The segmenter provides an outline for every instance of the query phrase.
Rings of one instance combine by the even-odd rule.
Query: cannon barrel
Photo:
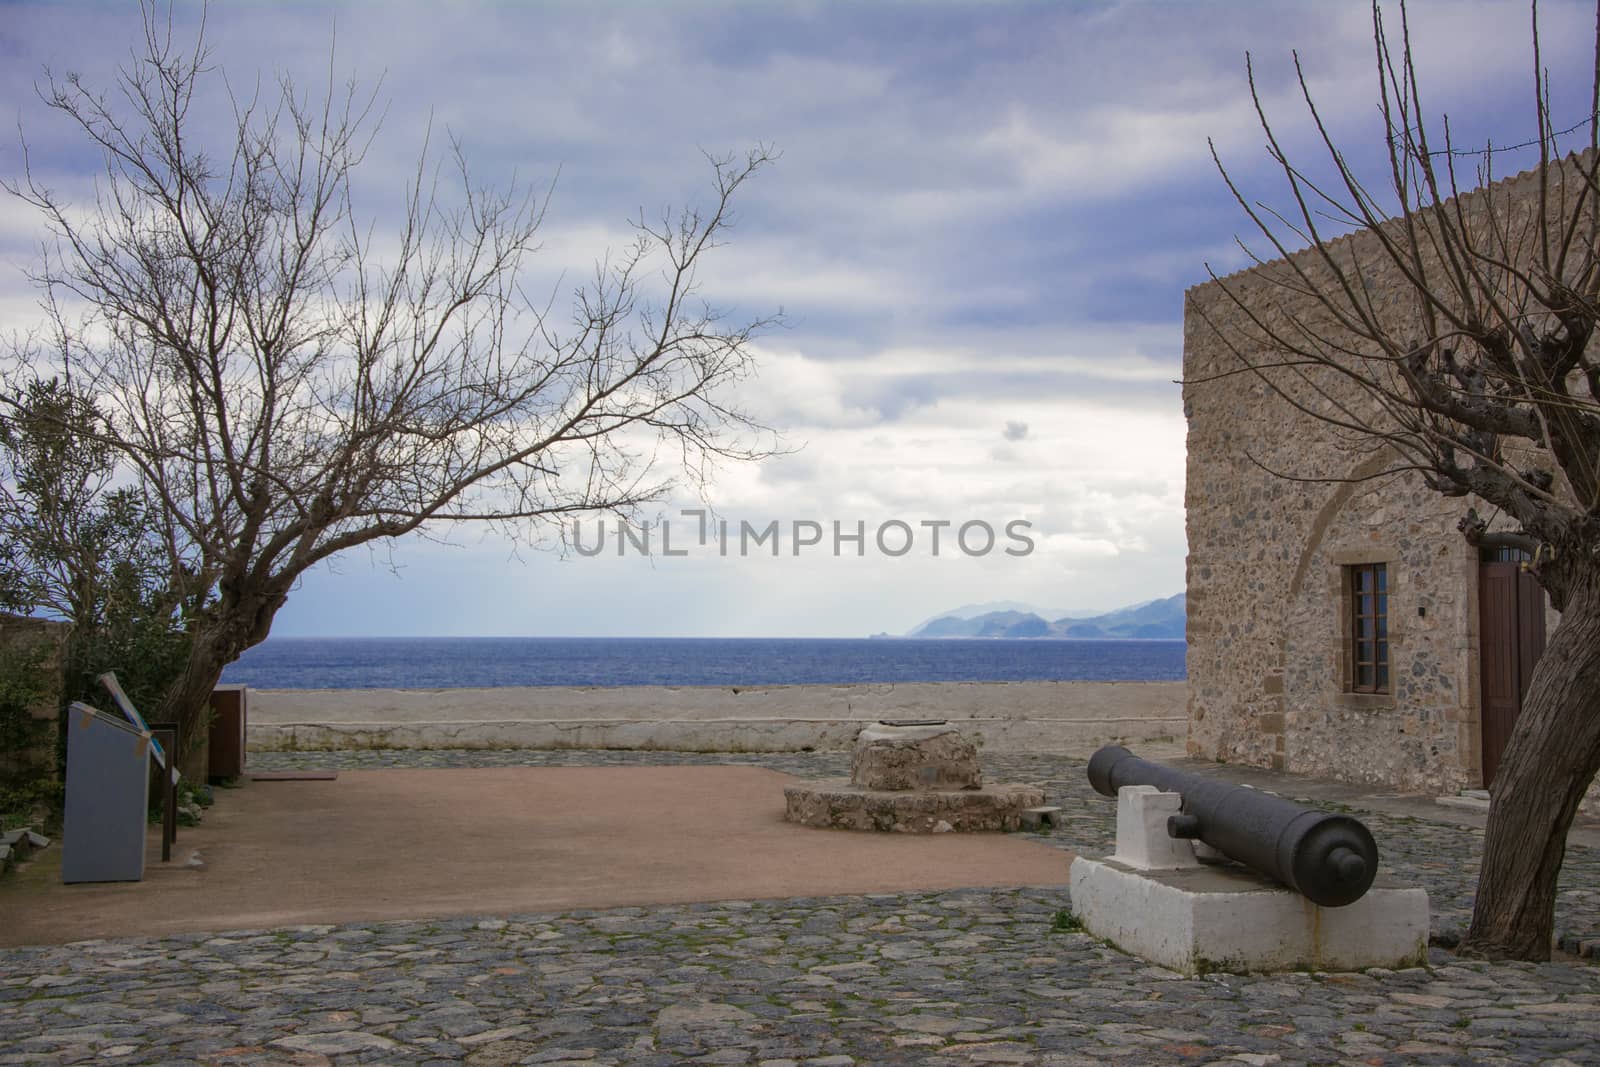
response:
[[[1377,846],[1369,830],[1359,821],[1348,816],[1315,810],[1254,789],[1227,784],[1173,769],[1138,758],[1122,746],[1104,746],[1089,761],[1088,778],[1097,792],[1114,798],[1123,785],[1148,785],[1182,795],[1181,813],[1168,819],[1168,833],[1174,837],[1199,839],[1224,854],[1294,889],[1320,906],[1343,906],[1360,898],[1371,885],[1378,868]]]

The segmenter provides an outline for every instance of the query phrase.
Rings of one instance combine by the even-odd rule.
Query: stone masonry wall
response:
[[[433,690],[251,690],[249,706],[249,745],[252,751],[355,748],[488,748],[501,747],[655,749],[690,751],[779,751],[849,749],[863,726],[884,719],[947,719],[987,752],[1037,752],[1086,755],[1105,743],[1129,744],[1141,752],[1182,738],[1186,729],[1186,685],[1182,682],[1000,682],[754,686],[698,686],[552,687]]]
[[[1420,791],[1450,792],[1481,784],[1477,662],[1477,553],[1455,526],[1471,504],[1486,516],[1494,510],[1478,501],[1442,498],[1411,474],[1366,481],[1394,459],[1294,408],[1239,365],[1230,344],[1260,354],[1249,339],[1259,329],[1223,290],[1231,287],[1270,327],[1319,316],[1313,303],[1273,282],[1287,275],[1287,261],[1280,260],[1191,289],[1185,296],[1184,401],[1189,430],[1187,463],[1189,752],[1195,756]],[[1349,612],[1344,566],[1368,561],[1388,564],[1392,693],[1368,696],[1347,692]],[[1376,251],[1376,235],[1363,232],[1336,241],[1336,254],[1373,294],[1380,316],[1409,316],[1414,306],[1398,270]],[[1343,378],[1327,372],[1303,382],[1280,373],[1273,380],[1308,408],[1327,412],[1337,400],[1370,415],[1370,402]],[[1515,214],[1538,193],[1532,174],[1493,186],[1497,209]],[[1315,276],[1327,270],[1307,251],[1292,261]],[[1278,475],[1349,480],[1340,482],[1290,480]],[[1482,205],[1470,193],[1462,199],[1469,212]]]
[[[41,668],[48,688],[48,694],[30,709],[34,720],[43,726],[38,744],[27,751],[0,751],[0,785],[11,783],[19,775],[31,769],[41,770],[49,777],[54,777],[56,745],[59,725],[60,695],[59,658],[68,627],[61,623],[0,612],[0,646],[8,651],[25,654],[43,643],[50,650]]]

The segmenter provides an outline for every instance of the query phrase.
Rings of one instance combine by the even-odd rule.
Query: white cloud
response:
[[[403,581],[352,556],[339,576],[316,572],[280,617],[283,632],[369,632],[382,627],[462,633],[853,633],[902,628],[955,603],[1006,598],[1099,609],[1174,592],[1183,584],[1183,425],[1177,390],[1183,287],[1204,280],[1203,263],[1240,266],[1230,235],[1248,229],[1211,166],[1205,138],[1213,137],[1252,198],[1279,199],[1244,80],[1244,52],[1252,52],[1265,103],[1291,150],[1313,161],[1319,152],[1292,79],[1289,49],[1299,48],[1323,112],[1354,158],[1373,161],[1375,118],[1369,19],[1364,5],[648,5],[351,5],[338,10],[214,4],[207,15],[220,61],[240,90],[282,68],[310,90],[323,85],[336,22],[335,80],[384,78],[385,123],[357,189],[380,248],[426,129],[460,137],[478,179],[499,186],[514,174],[536,186],[561,173],[527,289],[564,323],[571,289],[589,282],[596,259],[628,248],[636,213],[708,205],[710,171],[703,156],[775,141],[783,159],[740,192],[728,245],[711,253],[700,276],[703,296],[739,319],[786,309],[791,325],[757,342],[761,374],[730,395],[804,449],[757,466],[725,467],[711,492],[717,507],[735,519],[1029,519],[1039,539],[1030,557],[662,561],[509,559],[505,544],[466,533],[466,549],[402,545]],[[1517,3],[1413,3],[1427,113],[1449,110],[1464,137],[1518,136],[1527,126],[1527,10]],[[38,172],[59,187],[81,189],[99,160],[41,111],[30,86],[45,63],[102,85],[125,51],[135,16],[96,5],[24,3],[8,6],[1,86],[27,126]],[[1559,78],[1557,122],[1582,91],[1592,10],[1575,3],[1544,4],[1546,59]],[[15,268],[29,255],[36,224],[11,200],[0,202],[0,316],[15,329],[32,315],[34,297]],[[16,146],[0,144],[0,173],[18,174]],[[178,7],[180,31],[193,26],[199,7]]]
[[[716,250],[705,260],[700,275],[706,293],[721,303],[736,301],[754,311],[783,309],[802,315],[822,307],[831,311],[890,307],[913,298],[911,272],[895,265],[863,261],[842,250],[830,253],[772,238],[745,241],[733,236],[730,246]]]

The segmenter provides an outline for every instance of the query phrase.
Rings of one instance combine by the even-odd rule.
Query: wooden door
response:
[[[1479,587],[1480,629],[1480,699],[1482,734],[1483,779],[1485,787],[1490,786],[1522,705],[1533,669],[1544,647],[1545,633],[1544,621],[1545,599],[1541,586],[1515,562],[1497,561],[1481,563]]]

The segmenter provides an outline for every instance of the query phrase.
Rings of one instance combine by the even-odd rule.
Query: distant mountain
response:
[[[905,636],[920,638],[935,638],[952,637],[969,638],[978,637],[993,638],[1050,636],[1051,624],[1040,616],[1031,612],[1007,611],[994,611],[967,618],[952,615],[938,617],[913,630]]]
[[[1141,603],[1101,615],[1082,618],[1060,617],[1052,622],[1032,611],[1005,608],[964,616],[961,609],[931,619],[905,636],[917,638],[1076,639],[1134,639],[1169,640],[1185,638],[1186,595],[1181,593],[1173,597]]]
[[[951,616],[949,617],[938,617],[913,630],[908,636],[921,637],[967,637],[976,636],[981,624],[977,621]]]
[[[942,612],[925,620],[912,629],[911,633],[916,633],[931,624],[945,619],[968,620],[987,614],[1008,612],[1021,613],[1031,613],[1047,619],[1065,616],[1077,617],[1083,613],[1044,609],[1035,605],[1013,601],[997,601],[978,604],[968,604]]]

